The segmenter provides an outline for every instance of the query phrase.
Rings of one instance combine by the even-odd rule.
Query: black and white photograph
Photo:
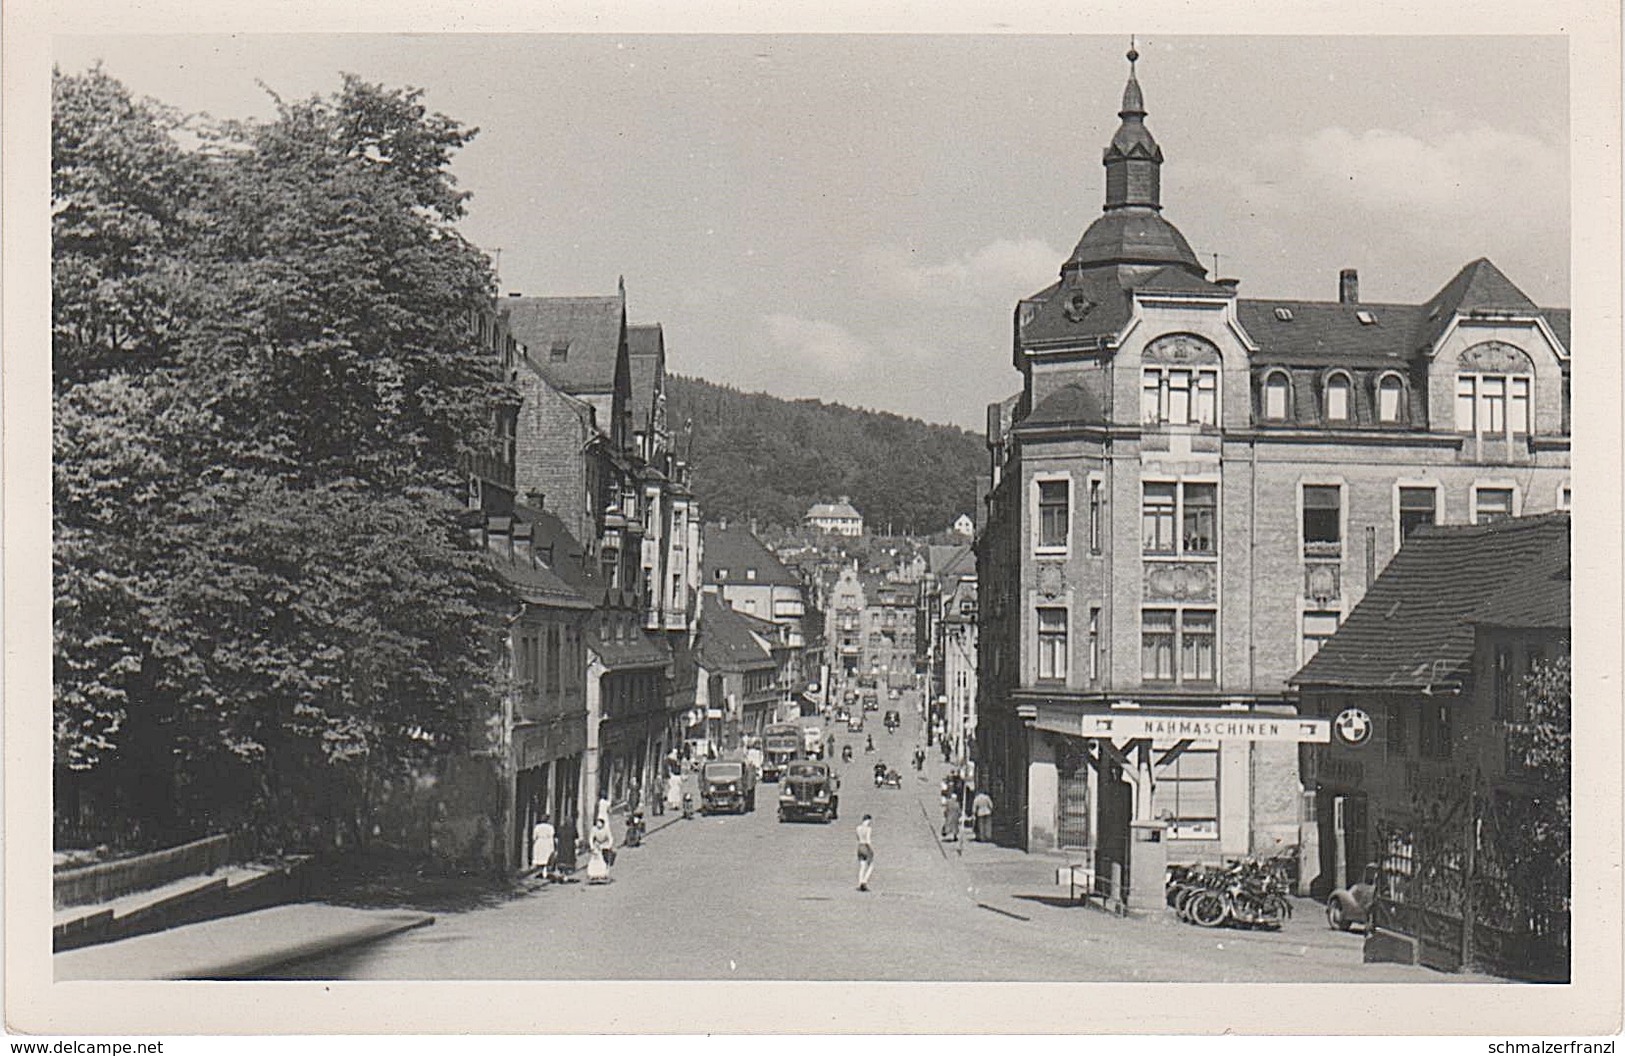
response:
[[[33,720],[31,784],[7,792],[49,848],[28,865],[44,991],[142,982],[169,996],[386,992],[347,984],[649,984],[644,1030],[915,1031],[873,984],[914,984],[960,1033],[993,991],[935,984],[1136,984],[1136,1003],[1311,984],[1403,998],[1296,1010],[1295,1033],[1488,1031],[1525,1000],[1619,1018],[1618,428],[1587,417],[1619,400],[1618,197],[1595,203],[1577,128],[1618,127],[1618,96],[1576,96],[1594,61],[1567,31],[1205,29],[1069,15],[1065,26],[960,32],[215,32],[58,32],[49,38],[49,222],[35,342],[7,342],[8,377],[24,356],[40,400],[29,568],[7,543],[8,586],[43,587],[30,614],[8,597],[7,650],[33,656]],[[1196,1029],[1045,998],[1031,990],[1027,1026],[1074,1031]],[[582,1005],[509,1007],[502,1033],[628,1029]],[[377,1031],[439,1032],[408,1000]],[[219,1018],[152,1023],[159,1034],[235,1032]],[[1484,1010],[1478,1027],[1429,1024],[1426,1007]],[[813,1009],[868,986],[848,1021]],[[666,983],[724,1010],[702,1023]],[[329,1029],[244,1018],[248,1033]]]

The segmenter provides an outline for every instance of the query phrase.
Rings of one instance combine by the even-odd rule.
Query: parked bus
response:
[[[801,756],[803,749],[803,736],[801,727],[794,723],[781,723],[767,726],[762,735],[763,746],[762,781],[778,781],[786,765],[791,761]]]

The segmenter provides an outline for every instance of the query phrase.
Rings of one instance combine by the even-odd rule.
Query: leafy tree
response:
[[[1519,828],[1519,837],[1530,842],[1529,851],[1518,856],[1534,870],[1553,874],[1562,873],[1564,889],[1571,858],[1571,698],[1572,676],[1570,655],[1566,654],[1535,666],[1524,681],[1525,714],[1522,719],[1506,722],[1510,755],[1522,763],[1523,771],[1544,787],[1531,798],[1532,813]]]
[[[490,445],[495,406],[513,398],[469,335],[469,314],[494,288],[487,259],[455,232],[465,199],[448,172],[449,159],[474,133],[424,108],[418,92],[387,89],[346,77],[338,94],[279,105],[269,123],[183,121],[97,70],[53,79],[56,758],[143,840],[246,824],[279,843],[357,830],[370,779],[464,745],[493,696],[503,590],[491,567],[459,528],[459,457]],[[184,126],[197,144],[183,151],[174,136]]]

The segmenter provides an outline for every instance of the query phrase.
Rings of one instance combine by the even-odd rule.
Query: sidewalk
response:
[[[434,917],[424,913],[360,909],[302,902],[180,927],[149,935],[57,954],[52,959],[57,982],[80,980],[127,980],[242,979],[278,966],[316,957],[434,923]]]

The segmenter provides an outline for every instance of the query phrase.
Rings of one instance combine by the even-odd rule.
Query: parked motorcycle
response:
[[[1183,921],[1210,928],[1230,924],[1248,927],[1278,928],[1291,916],[1292,907],[1286,896],[1287,884],[1277,863],[1249,859],[1229,863],[1223,866],[1170,866],[1165,886],[1166,902]]]

